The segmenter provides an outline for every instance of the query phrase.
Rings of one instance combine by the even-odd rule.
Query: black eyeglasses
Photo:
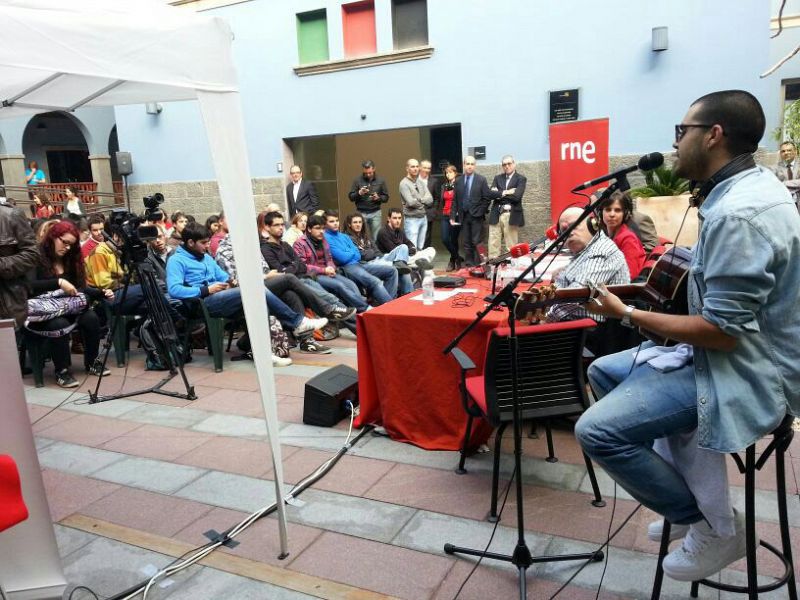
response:
[[[503,161],[502,166],[511,166],[515,163],[511,162],[504,162]]]
[[[67,241],[62,238],[58,238],[61,243],[67,248],[70,248],[75,245],[76,242],[73,242]]]
[[[714,126],[714,124],[675,124],[675,142],[679,143],[686,133],[689,128],[704,128],[708,129]]]

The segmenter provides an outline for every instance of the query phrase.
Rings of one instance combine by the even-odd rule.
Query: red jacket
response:
[[[632,230],[627,225],[623,224],[612,239],[624,255],[629,271],[631,280],[636,278],[644,266],[646,254],[640,240]]]
[[[313,276],[324,274],[326,267],[335,267],[328,242],[323,237],[322,242],[323,253],[324,258],[321,258],[317,250],[309,239],[307,235],[302,235],[294,244],[293,249],[298,258],[306,264],[308,273]]]

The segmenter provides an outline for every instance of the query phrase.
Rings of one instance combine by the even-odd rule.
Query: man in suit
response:
[[[490,191],[492,200],[489,217],[489,229],[488,258],[495,258],[501,253],[503,241],[508,249],[518,243],[518,229],[524,225],[524,218],[522,202],[527,181],[526,177],[516,172],[514,157],[507,155],[502,158],[501,164],[503,173],[495,176]]]
[[[434,222],[439,222],[439,192],[436,178],[431,176],[432,165],[430,160],[425,159],[420,162],[420,167],[418,179],[420,183],[425,185],[430,192],[434,200],[432,205],[426,209],[427,228],[423,248],[431,247],[431,237]]]
[[[287,205],[290,216],[294,216],[298,212],[302,211],[310,215],[319,209],[319,199],[314,184],[308,181],[304,180],[301,168],[297,165],[291,165],[290,172],[291,183],[288,184],[286,189]]]
[[[786,141],[781,144],[779,149],[780,159],[774,170],[774,172],[778,179],[783,182],[792,195],[796,203],[800,208],[800,163],[797,159],[797,148],[793,141]]]
[[[465,173],[455,181],[455,198],[451,208],[451,224],[460,224],[462,228],[462,235],[466,266],[477,266],[480,262],[477,250],[477,246],[481,241],[485,217],[488,210],[491,193],[486,178],[475,172],[476,162],[474,156],[465,156],[463,164]]]

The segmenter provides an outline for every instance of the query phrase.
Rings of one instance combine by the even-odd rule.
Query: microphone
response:
[[[654,169],[662,165],[664,161],[662,153],[654,152],[641,157],[636,166],[629,166],[598,178],[585,182],[572,189],[571,192],[574,193],[590,188],[612,179],[618,179],[634,171],[639,170],[646,171]]]
[[[532,247],[535,248],[536,244],[533,246],[527,243],[519,243],[512,246],[509,250],[509,255],[513,258],[518,258],[530,254]]]

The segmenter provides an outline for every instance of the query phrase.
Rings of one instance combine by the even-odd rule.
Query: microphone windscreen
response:
[[[520,243],[511,247],[509,250],[510,255],[514,258],[518,258],[530,254],[531,249],[529,243]]]
[[[555,240],[558,236],[558,225],[554,224],[547,228],[545,232],[545,236],[550,240]]]
[[[643,171],[649,171],[661,166],[664,162],[664,155],[658,152],[654,152],[649,154],[648,154],[641,157],[638,162],[638,168]]]

